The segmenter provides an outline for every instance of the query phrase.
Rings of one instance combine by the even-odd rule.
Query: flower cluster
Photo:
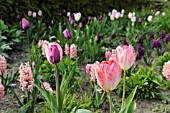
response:
[[[5,57],[4,57],[0,55],[0,75],[3,75],[1,74],[6,75],[7,75],[7,63]]]
[[[132,22],[135,22],[136,20],[135,12],[129,12],[128,17]]]
[[[170,80],[170,61],[169,61],[164,64],[162,73],[164,77],[168,80]]]
[[[37,13],[34,11],[29,10],[28,12],[28,16],[31,16],[35,18],[37,15],[38,13],[38,16],[42,16],[42,11],[40,9]]]
[[[34,85],[34,81],[32,72],[31,68],[29,64],[29,62],[28,62],[26,63],[24,64],[26,65],[21,64],[19,68],[20,80],[20,86],[22,90],[28,90],[28,91],[32,90]]]
[[[113,9],[111,13],[110,11],[109,14],[107,15],[109,15],[111,20],[114,20],[124,16],[125,9],[124,11],[124,9],[120,10],[122,11],[120,12],[115,9]]]
[[[70,58],[75,59],[76,59],[77,55],[77,46],[74,44],[72,44],[69,48],[69,45],[67,43],[65,46],[65,54],[68,55],[70,54]]]
[[[0,101],[3,99],[4,95],[4,86],[1,84],[1,80],[0,83]]]

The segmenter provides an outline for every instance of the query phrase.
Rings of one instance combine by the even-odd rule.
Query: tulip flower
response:
[[[74,24],[74,20],[71,20],[70,23],[71,26],[75,25]]]
[[[101,42],[99,41],[103,38],[99,32],[97,34],[97,40],[98,38],[97,42]]]
[[[30,24],[24,17],[22,20],[22,27],[25,31],[25,29],[29,29],[30,28]]]
[[[114,32],[111,36],[111,37],[113,40],[116,36],[116,32]]]
[[[118,63],[117,63],[113,60],[109,60],[111,61],[104,61],[100,63],[97,65],[96,65],[95,69],[95,73],[97,80],[98,85],[104,90],[108,92],[114,90],[120,81],[122,73],[122,71]]]
[[[123,39],[123,44],[128,46],[129,45],[127,41],[126,42],[126,38]]]
[[[160,34],[160,38],[163,38],[161,39],[165,38],[165,30],[161,30]]]
[[[83,28],[83,24],[81,23],[79,23],[79,28],[82,29]]]
[[[35,12],[33,12],[32,15],[35,19],[37,15],[37,13]]]
[[[93,18],[90,16],[88,16],[88,21],[91,21]]]
[[[40,9],[37,14],[39,15],[37,16],[42,16],[42,11]]]
[[[101,16],[100,14],[99,20],[102,20],[103,18],[102,14]]]
[[[30,9],[28,12],[28,16],[32,16],[32,11]]]
[[[112,108],[112,102],[111,95],[111,91],[114,90],[120,81],[121,79],[122,71],[118,63],[117,63],[113,60],[109,60],[111,61],[104,61],[100,63],[95,65],[95,74],[97,81],[98,84],[101,88],[109,93],[109,97],[110,109],[110,113],[113,113]]]
[[[170,38],[170,34],[167,34],[163,40],[163,41],[167,43],[168,42]]]
[[[139,18],[138,21],[139,24],[143,23],[142,22],[142,18]]]
[[[117,60],[120,66],[123,70],[127,70],[134,64],[135,60],[135,55],[133,46],[129,45],[130,46],[125,45],[122,47],[119,46],[116,48]]]
[[[154,32],[152,31],[150,31],[149,36],[150,39],[153,39],[154,37]]]
[[[45,52],[48,62],[52,64],[56,64],[62,59],[63,53],[61,46],[57,43],[56,42],[52,42],[51,44],[50,42],[48,46],[45,46]]]
[[[74,13],[74,15],[75,21],[79,21],[81,17],[81,13],[80,12],[78,13]]]
[[[72,38],[71,37],[71,34],[69,30],[67,29],[65,29],[63,33],[65,38],[68,39]]]
[[[152,22],[153,16],[149,15],[151,16],[148,16],[147,20],[150,22],[151,20]]]

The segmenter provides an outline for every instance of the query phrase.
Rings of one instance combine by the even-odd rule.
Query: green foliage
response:
[[[131,76],[126,78],[127,82],[126,80],[126,94],[129,95],[133,89],[137,86],[138,86],[138,90],[136,92],[136,96],[134,97],[142,99],[146,98],[149,99],[157,98],[159,94],[163,89],[164,82],[162,76],[160,75],[156,72],[155,71],[153,67],[149,68],[148,70],[143,67],[141,67],[136,73],[132,73]],[[123,89],[122,90],[123,86],[123,81],[120,81],[122,82],[118,85],[117,89],[117,93],[120,95]]]
[[[15,29],[15,26],[10,28],[9,29],[7,25],[5,25],[5,24],[1,19],[0,22],[0,54],[1,54],[6,57],[8,57],[8,55],[6,53],[7,50],[12,50],[12,47],[17,44],[20,43],[22,38],[23,38],[22,33],[24,31],[19,30],[18,31],[16,27]]]
[[[86,92],[85,95],[84,93],[81,97],[77,96],[75,95],[77,94],[68,94],[65,98],[63,104],[64,111],[70,112],[74,106],[75,107],[78,109],[80,108],[83,109],[91,109],[91,108],[93,101],[91,96],[87,96]]]
[[[160,66],[160,72],[162,72],[163,67],[166,61],[167,63],[170,59],[170,53],[165,53],[161,56],[159,56],[157,66]]]

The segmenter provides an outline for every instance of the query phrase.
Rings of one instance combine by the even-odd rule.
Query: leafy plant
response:
[[[141,67],[136,73],[132,73],[130,77],[127,77],[126,86],[126,93],[128,96],[131,92],[133,88],[134,89],[137,85],[138,86],[138,90],[136,92],[136,96],[134,97],[138,98],[143,99],[141,98],[145,99],[143,98],[151,99],[156,98],[160,95],[159,94],[163,89],[164,82],[163,77],[156,72],[155,71],[153,67],[149,68],[148,70],[143,67]],[[122,88],[123,82],[121,81],[122,82],[118,85],[117,89],[117,93],[120,94],[122,93]]]

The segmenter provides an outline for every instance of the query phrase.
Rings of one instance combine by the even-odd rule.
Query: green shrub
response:
[[[136,86],[138,86],[138,88],[136,92],[136,98],[145,99],[145,98],[150,99],[156,98],[163,89],[162,89],[164,84],[163,77],[156,72],[153,67],[149,68],[148,70],[142,67],[137,71],[138,72],[132,74],[131,76],[126,78],[126,95],[129,95]],[[123,79],[117,88],[117,93],[120,94],[122,93],[123,87]]]

